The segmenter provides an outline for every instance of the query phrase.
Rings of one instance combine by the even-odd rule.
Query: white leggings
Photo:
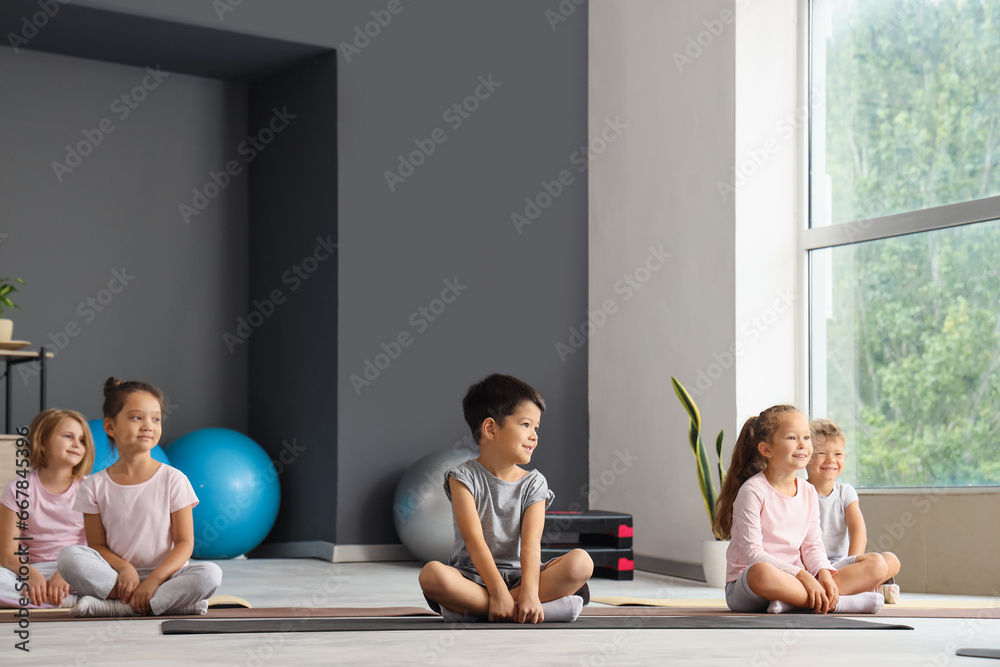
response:
[[[186,608],[213,595],[221,583],[222,575],[221,569],[214,563],[201,561],[187,564],[171,575],[156,591],[150,600],[150,607],[153,613],[158,615],[170,610]],[[92,548],[80,545],[63,548],[58,557],[59,569],[66,581],[82,595],[106,599],[118,580],[118,573]],[[136,569],[140,580],[144,580],[155,568]]]
[[[18,592],[17,587],[19,583],[23,586],[26,582],[18,582],[16,572],[0,567],[0,608],[20,608],[19,599],[28,597],[28,592],[26,588]],[[49,561],[37,563],[33,562],[29,564],[48,580],[57,572],[57,561]],[[29,604],[27,608],[52,608],[57,605],[46,603],[40,606]],[[76,591],[70,590],[71,595]]]

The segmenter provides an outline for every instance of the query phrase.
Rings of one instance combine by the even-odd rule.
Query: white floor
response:
[[[443,629],[439,632],[292,633],[182,636],[161,636],[158,619],[125,621],[37,622],[30,624],[30,654],[14,649],[13,625],[0,625],[0,665],[217,665],[452,665],[584,666],[688,664],[773,666],[782,665],[854,667],[899,665],[907,667],[985,665],[1000,666],[1000,662],[955,656],[956,646],[1000,648],[1000,620],[886,619],[910,624],[915,631],[829,630],[797,631],[697,630],[512,630],[494,633]],[[220,562],[225,574],[221,593],[242,596],[256,606],[426,606],[416,583],[417,563],[362,563],[334,564],[313,560],[238,560]],[[722,591],[692,582],[638,572],[634,581],[591,580],[593,595],[623,595],[639,597],[722,598]],[[930,595],[905,595],[905,599],[934,598]]]

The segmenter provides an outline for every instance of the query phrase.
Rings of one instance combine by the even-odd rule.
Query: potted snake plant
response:
[[[719,432],[715,442],[716,464],[712,466],[700,433],[701,427],[700,411],[690,394],[679,380],[671,376],[673,388],[689,417],[688,441],[696,460],[699,484],[711,526],[715,522],[717,500],[718,496],[713,481],[713,467],[717,470],[720,488],[726,478],[721,459],[724,436],[724,431]],[[727,540],[704,540],[702,546],[703,566],[707,585],[714,587],[725,587]]]

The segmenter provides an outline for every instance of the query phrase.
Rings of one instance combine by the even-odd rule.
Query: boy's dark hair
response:
[[[469,387],[462,404],[464,417],[478,445],[481,435],[481,426],[486,419],[492,417],[498,424],[503,425],[504,420],[513,413],[520,404],[526,402],[534,403],[540,411],[545,412],[545,403],[540,394],[528,384],[512,376],[499,374],[492,374]]]

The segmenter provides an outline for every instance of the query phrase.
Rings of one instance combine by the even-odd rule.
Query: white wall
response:
[[[781,403],[794,404],[808,414],[806,396],[807,358],[801,344],[805,341],[806,290],[804,253],[798,253],[798,228],[806,223],[805,174],[805,147],[807,143],[807,100],[804,94],[805,59],[801,56],[798,0],[759,0],[736,2],[736,111],[734,167],[719,190],[736,201],[736,347],[737,412],[740,423],[770,406]],[[735,443],[736,432],[728,443]]]
[[[735,339],[735,204],[720,197],[715,182],[728,177],[735,153],[735,31],[732,23],[733,3],[721,0],[693,3],[664,2],[660,0],[590,1],[590,136],[597,137],[610,117],[627,125],[620,138],[592,161],[589,178],[590,194],[589,305],[594,314],[613,298],[613,310],[589,340],[591,508],[631,512],[634,518],[636,555],[676,561],[700,562],[700,541],[711,538],[708,518],[698,489],[694,460],[687,442],[687,417],[672,390],[670,376],[677,376],[692,390],[704,373],[703,390],[696,399],[702,411],[705,438],[711,442],[720,428],[735,438],[736,380],[731,366],[713,379],[706,375],[727,354]],[[671,255],[630,298],[622,279],[629,273],[640,279],[651,246]]]

